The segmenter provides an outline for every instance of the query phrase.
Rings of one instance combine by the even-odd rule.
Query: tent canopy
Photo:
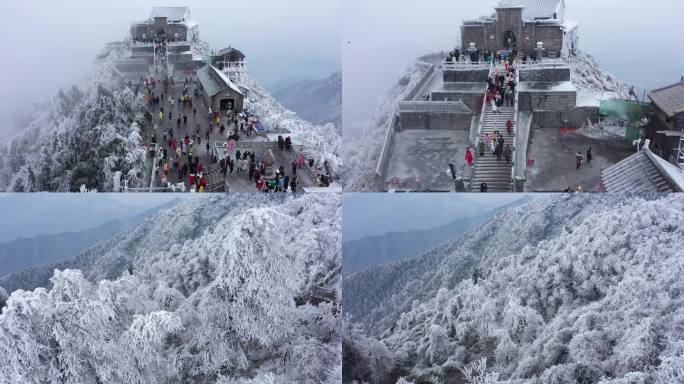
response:
[[[630,122],[638,121],[643,117],[647,115],[651,112],[652,108],[649,104],[628,100],[605,100],[600,103],[599,112],[603,116],[615,118]]]

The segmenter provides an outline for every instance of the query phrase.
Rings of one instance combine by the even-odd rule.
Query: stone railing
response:
[[[397,122],[397,116],[394,112],[387,123],[387,131],[376,169],[375,174],[377,189],[381,192],[384,188],[384,183],[388,169],[395,141],[395,126]]]
[[[427,71],[422,75],[420,79],[410,90],[407,95],[402,99],[405,101],[409,101],[416,97],[417,93],[424,87],[427,82],[432,76],[435,70],[435,65],[429,65]]]
[[[514,116],[513,125],[516,136],[518,135],[519,121],[519,109],[518,86],[520,83],[520,71],[516,69],[515,74],[515,84],[516,84],[514,96]],[[514,152],[513,157],[513,164],[511,172],[511,179],[513,182],[513,192],[518,192],[516,187],[517,187],[516,181],[517,173],[517,169],[515,160],[516,158],[518,147],[517,148],[515,139],[514,138],[513,147]]]
[[[529,60],[525,62],[519,62],[515,65],[517,70],[533,69],[559,68],[562,67],[568,67],[570,64],[570,60],[566,58],[557,58],[555,59],[546,59],[534,61]]]
[[[484,61],[472,62],[468,60],[464,61],[453,62],[449,62],[443,59],[442,66],[442,70],[482,70],[490,68],[491,64]]]
[[[398,103],[398,109],[399,113],[464,113],[462,103],[453,101],[403,101]]]

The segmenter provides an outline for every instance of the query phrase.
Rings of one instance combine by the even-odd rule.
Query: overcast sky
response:
[[[50,99],[62,87],[68,87],[85,79],[91,70],[94,58],[106,43],[127,37],[132,22],[146,19],[154,6],[189,6],[194,20],[200,23],[200,36],[217,50],[232,45],[246,53],[251,73],[267,87],[292,78],[322,78],[341,68],[341,0],[253,0],[247,1],[195,0],[182,1],[124,0],[109,1],[77,0],[1,0],[0,12],[3,16],[0,33],[4,40],[0,74],[3,86],[2,97],[0,104],[0,134],[6,132],[7,120],[15,116],[17,111],[39,99]]]
[[[378,99],[395,84],[401,72],[417,57],[425,53],[452,49],[459,42],[461,20],[491,14],[498,0],[422,0],[418,2],[411,0],[344,0],[343,47],[343,73],[344,91],[343,114],[344,127],[349,129],[354,123],[367,120],[374,112]],[[684,0],[652,0],[647,2],[632,0],[566,0],[567,10],[566,17],[580,22],[580,48],[598,58],[604,69],[633,84],[653,88],[674,83],[684,74],[684,52],[680,27],[684,13]]]
[[[80,231],[101,225],[110,221],[129,218],[137,214],[159,206],[178,198],[184,199],[193,198],[196,194],[107,194],[103,193],[91,194],[51,194],[47,193],[33,194],[0,194],[0,243],[9,241],[19,238],[28,238],[43,234],[52,234],[73,231]]]
[[[343,195],[343,241],[356,240],[367,236],[380,235],[391,231],[400,232],[418,229],[429,229],[452,222],[460,218],[473,217],[501,206],[525,198],[528,194],[422,194],[352,193]]]

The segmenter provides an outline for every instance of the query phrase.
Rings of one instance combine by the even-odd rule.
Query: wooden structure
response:
[[[650,135],[654,140],[660,154],[671,162],[684,168],[684,76],[681,81],[675,84],[655,90],[648,95],[652,102],[655,112],[651,119],[650,125],[651,129]]]

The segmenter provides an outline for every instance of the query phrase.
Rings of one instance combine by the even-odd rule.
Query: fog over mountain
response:
[[[169,208],[182,201],[178,198],[159,206],[123,219],[112,220],[101,225],[81,231],[71,231],[53,234],[42,234],[34,237],[17,239],[12,241],[0,244],[0,277],[6,274],[39,265],[56,262],[69,257],[76,256],[87,248],[111,238],[115,234],[125,230],[138,223],[159,210]]]
[[[270,88],[273,96],[287,108],[295,112],[302,118],[315,124],[325,124],[329,123],[333,124],[338,131],[341,131],[342,121],[342,79],[341,72],[336,72],[328,77],[314,80],[307,79],[287,81]]]
[[[358,240],[344,241],[342,245],[343,262],[344,266],[343,271],[345,275],[364,270],[370,267],[402,260],[411,257],[416,257],[434,247],[467,231],[505,209],[522,204],[530,198],[522,199],[470,217],[463,217],[446,224],[428,229],[399,232],[391,231],[382,235],[369,236]]]

